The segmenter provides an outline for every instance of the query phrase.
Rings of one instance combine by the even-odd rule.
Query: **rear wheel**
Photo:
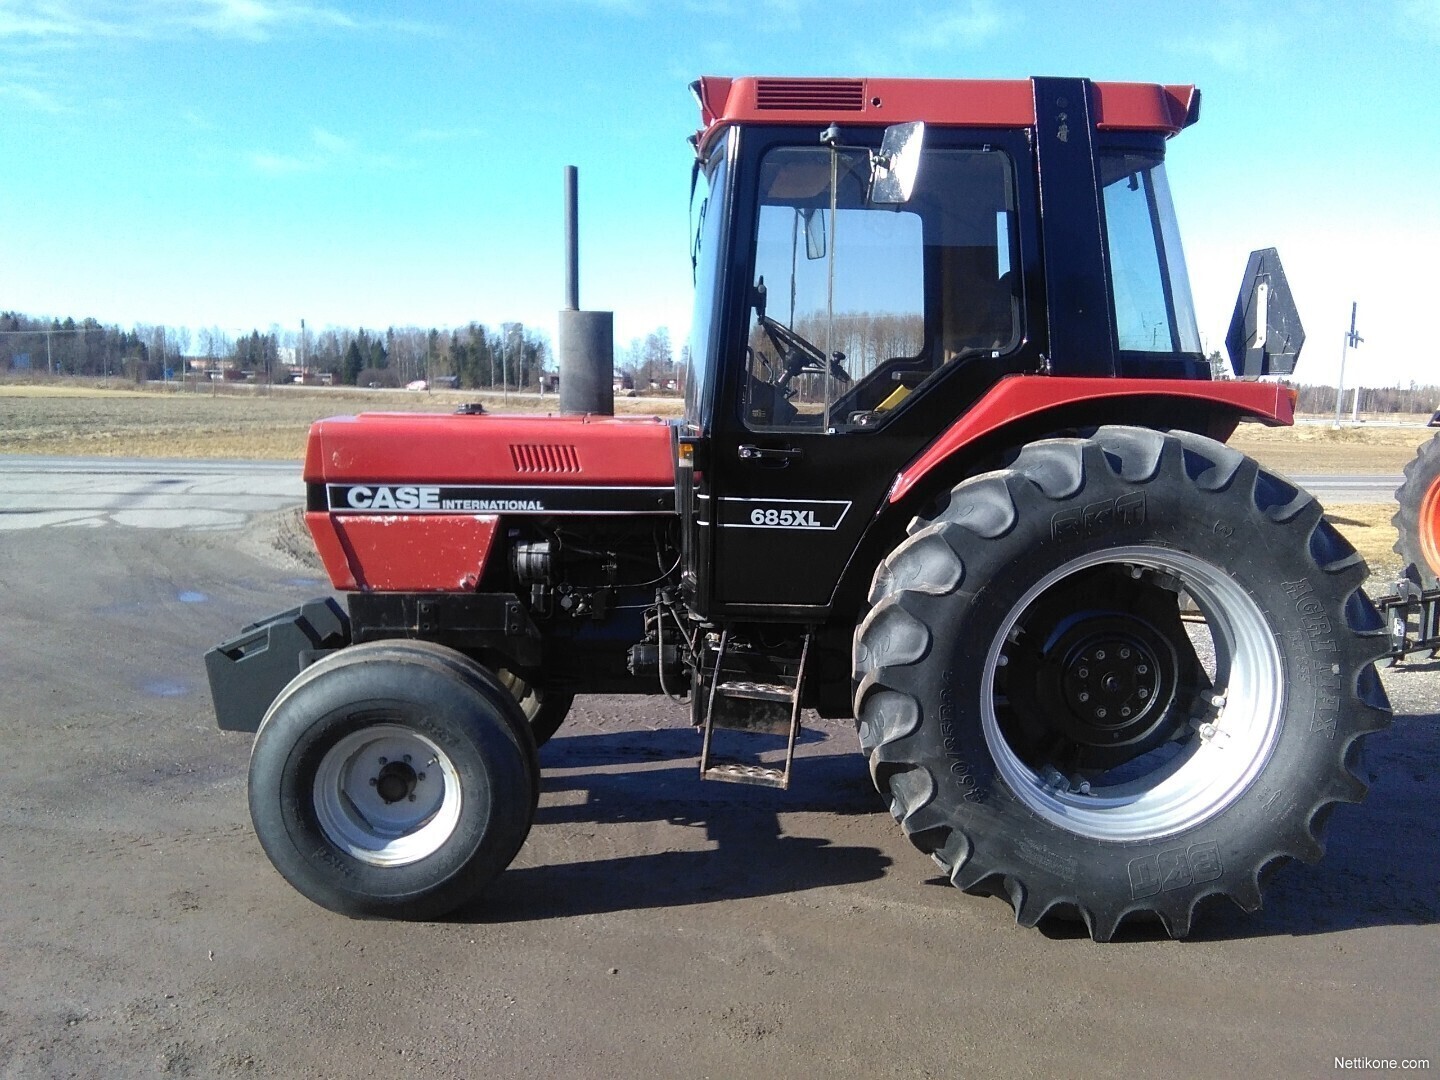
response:
[[[1426,589],[1440,586],[1440,435],[1420,447],[1418,453],[1405,467],[1403,483],[1396,493],[1398,509],[1392,521],[1399,535],[1393,549],[1405,560],[1408,569],[1412,567],[1416,578]]]
[[[498,669],[497,677],[515,699],[529,727],[536,746],[544,745],[556,732],[566,718],[573,703],[574,695],[537,686],[507,669]]]
[[[1314,500],[1223,445],[1193,435],[1104,427],[1093,438],[1053,440],[1028,445],[1010,468],[959,484],[940,513],[913,522],[910,536],[876,572],[871,611],[856,633],[857,718],[875,781],[910,836],[961,888],[1007,895],[1025,926],[1053,911],[1078,913],[1097,940],[1106,940],[1129,914],[1152,913],[1177,937],[1188,933],[1196,904],[1209,895],[1226,894],[1248,911],[1260,906],[1260,873],[1277,859],[1320,857],[1322,819],[1335,803],[1360,801],[1366,787],[1351,770],[1359,737],[1386,724],[1388,707],[1371,662],[1385,651],[1381,622],[1361,590],[1365,564],[1323,518]]]
[[[536,769],[528,732],[512,698],[493,680],[432,651],[409,648],[406,643],[377,642],[346,648],[303,671],[275,700],[257,733],[250,766],[250,808],[257,835],[272,863],[293,886],[316,903],[347,915],[429,919],[474,899],[514,858],[530,829],[536,802]]]

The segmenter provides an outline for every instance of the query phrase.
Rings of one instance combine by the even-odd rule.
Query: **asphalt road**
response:
[[[149,528],[222,529],[240,527],[251,514],[303,503],[304,493],[297,463],[269,461],[184,461],[136,459],[0,456],[0,530],[56,525],[97,525],[110,523]],[[1389,502],[1402,479],[1400,475],[1355,475],[1329,474],[1292,477],[1325,504]]]
[[[1279,874],[1258,917],[1217,906],[1183,944],[1138,927],[1099,947],[1066,924],[1019,930],[1006,903],[957,893],[909,846],[874,793],[848,724],[816,722],[807,732],[789,793],[702,783],[695,774],[696,738],[678,709],[655,700],[586,697],[543,754],[544,787],[535,828],[518,859],[481,904],[441,923],[407,925],[346,920],[309,904],[271,870],[251,832],[244,797],[249,737],[215,731],[199,656],[242,624],[324,591],[319,580],[265,547],[265,517],[239,528],[132,527],[198,511],[248,516],[248,498],[288,498],[264,469],[247,482],[188,474],[192,495],[162,487],[178,504],[135,507],[125,476],[78,481],[80,526],[0,531],[0,1007],[0,1077],[253,1076],[617,1077],[1316,1076],[1336,1074],[1335,1058],[1440,1059],[1434,997],[1440,939],[1440,863],[1430,795],[1440,771],[1440,669],[1429,663],[1384,674],[1398,722],[1366,743],[1369,801],[1334,813],[1326,861]],[[6,519],[39,522],[17,502],[11,458],[0,463]],[[166,466],[150,479],[184,479]]]

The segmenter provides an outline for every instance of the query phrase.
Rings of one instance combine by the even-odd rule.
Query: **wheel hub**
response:
[[[401,724],[383,722],[359,729],[343,738],[327,751],[318,766],[313,785],[314,811],[323,833],[342,851],[361,861],[380,866],[403,866],[431,855],[447,841],[459,820],[462,798],[456,766],[442,749],[428,737]]]
[[[389,761],[383,765],[374,781],[377,793],[385,803],[392,804],[411,797],[416,789],[418,777],[414,769],[406,762]]]
[[[1083,555],[1050,571],[1019,597],[998,628],[985,662],[991,692],[981,697],[981,727],[1003,781],[1028,808],[1060,829],[1108,841],[1151,840],[1180,833],[1220,812],[1244,791],[1266,763],[1280,731],[1282,668],[1275,635],[1256,601],[1228,572],[1203,558],[1167,547],[1135,545]],[[1180,588],[1195,602],[1214,652],[1215,678],[1208,678],[1178,611]],[[1225,699],[1224,740],[1193,724],[1194,706],[1221,695]]]
[[[1148,574],[1114,566],[1078,574],[1045,593],[1017,622],[1004,644],[1002,721],[1020,756],[1038,768],[1049,763],[1068,775],[1112,768],[1162,745],[1175,735],[1185,718],[1175,704],[1182,687],[1196,681],[1193,648],[1185,661],[1176,646],[1190,647],[1179,622],[1176,594]]]
[[[1097,628],[1090,619],[1067,637],[1055,651],[1061,656],[1059,687],[1068,720],[1066,730],[1073,739],[1090,746],[1113,746],[1131,742],[1148,734],[1169,698],[1166,675],[1175,667],[1169,653],[1173,652],[1141,623],[1130,620],[1131,626],[1107,625]],[[1093,622],[1120,623],[1119,619],[1109,618]]]

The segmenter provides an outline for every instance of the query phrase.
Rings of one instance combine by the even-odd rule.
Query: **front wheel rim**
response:
[[[400,724],[384,723],[368,726],[339,740],[323,755],[312,786],[313,804],[320,827],[332,844],[351,857],[373,866],[395,867],[413,864],[435,853],[452,837],[459,823],[463,798],[458,773],[450,757],[432,740]]]
[[[1184,831],[1215,817],[1242,795],[1267,764],[1281,733],[1285,694],[1281,658],[1275,636],[1254,598],[1223,570],[1189,553],[1155,546],[1134,546],[1107,550],[1076,558],[1043,577],[1008,611],[985,659],[980,706],[984,738],[1001,777],[1024,805],[1048,822],[1066,831],[1100,840],[1118,842],[1165,837]],[[1024,761],[1011,745],[997,709],[997,675],[1008,640],[1042,595],[1077,573],[1108,565],[1123,567],[1131,573],[1164,575],[1192,598],[1206,621],[1215,652],[1215,685],[1203,712],[1149,766],[1142,756],[1122,782],[1094,784],[1064,775],[1039,760]]]

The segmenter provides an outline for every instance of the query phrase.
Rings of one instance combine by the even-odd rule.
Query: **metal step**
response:
[[[784,768],[733,761],[717,761],[702,771],[702,779],[714,781],[749,784],[784,789],[788,787],[788,768]]]
[[[794,701],[796,694],[795,688],[780,685],[742,681],[725,681],[716,686],[716,691],[719,695],[732,698],[754,700],[787,704]]]
[[[793,685],[732,677],[736,672],[733,658],[728,668],[726,662],[730,641],[729,631],[723,631],[717,650],[703,717],[698,717],[704,734],[699,765],[702,779],[783,788],[788,787],[799,727],[801,693],[810,639],[808,633],[804,639]],[[763,762],[712,758],[712,738],[717,729],[788,736],[783,768]],[[767,659],[758,664],[764,669],[777,667]]]

